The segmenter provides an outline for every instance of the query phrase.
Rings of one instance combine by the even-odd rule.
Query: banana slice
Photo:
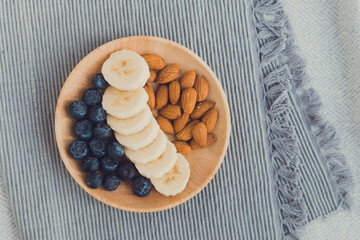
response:
[[[120,90],[135,90],[144,86],[148,79],[150,75],[148,64],[146,62],[140,55],[133,51],[127,50],[122,50],[113,53],[104,63],[101,71],[106,81],[112,86]]]
[[[133,134],[139,132],[145,128],[149,123],[152,117],[153,117],[150,108],[146,107],[141,111],[141,112],[136,115],[132,117],[123,119],[119,119],[110,115],[107,115],[107,122],[112,129],[120,134],[124,135],[128,135]]]
[[[133,117],[141,111],[147,106],[148,96],[145,90],[142,88],[132,91],[120,91],[113,87],[109,86],[105,91],[103,96],[102,105],[108,114],[121,119]]]
[[[171,170],[161,177],[159,178],[152,178],[150,179],[153,185],[158,192],[166,196],[173,196],[183,191],[185,188],[190,177],[190,169],[188,161],[187,161],[183,155],[178,153],[176,162],[174,166]]]
[[[115,136],[118,142],[126,148],[128,148],[132,150],[137,150],[146,146],[147,146],[153,142],[157,136],[160,129],[159,126],[153,116],[150,120],[149,124],[141,131],[137,133],[129,135],[123,135],[116,132],[115,131]]]
[[[137,164],[145,164],[151,161],[153,161],[160,157],[164,152],[166,148],[167,144],[167,138],[165,134],[160,130],[159,129],[156,139],[149,145],[143,148],[139,149],[135,151],[130,149],[126,149],[125,152],[126,156],[132,161]]]
[[[167,145],[165,151],[160,157],[153,161],[149,162],[145,164],[135,164],[136,167],[140,173],[142,175],[148,178],[158,178],[162,176],[171,169],[172,169],[176,161],[177,156],[176,151],[174,144],[169,141],[167,141]]]

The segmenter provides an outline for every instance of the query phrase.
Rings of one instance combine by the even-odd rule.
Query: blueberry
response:
[[[94,106],[100,103],[101,99],[101,96],[99,91],[93,88],[90,88],[84,91],[83,95],[82,99],[85,104],[89,106]]]
[[[101,170],[105,173],[111,173],[115,171],[118,166],[119,163],[118,160],[114,160],[110,158],[107,156],[105,156],[105,157],[101,159],[101,164],[100,162],[101,168]]]
[[[106,143],[105,141],[93,138],[93,139],[90,140],[89,145],[90,150],[93,156],[97,157],[98,158],[104,157],[106,154]]]
[[[79,139],[87,140],[91,138],[92,137],[93,125],[89,120],[80,120],[76,121],[73,127],[73,131],[76,137],[81,138]]]
[[[103,122],[96,124],[93,131],[94,137],[101,140],[108,140],[113,135],[113,131],[107,123]]]
[[[124,162],[121,162],[117,170],[118,175],[121,180],[129,182],[129,181],[133,181],[137,176],[139,176],[138,172],[135,166],[132,162],[128,161]]]
[[[106,112],[100,105],[96,105],[96,106],[91,107],[89,111],[88,117],[91,122],[96,123],[102,122],[106,120],[106,116],[107,116]]]
[[[69,104],[68,109],[67,109],[70,116],[77,120],[84,118],[86,116],[88,108],[87,107],[85,103],[81,101],[73,101],[73,102]]]
[[[75,159],[82,159],[88,155],[89,150],[87,145],[85,141],[81,140],[76,140],[72,142],[69,147],[69,154]]]
[[[115,160],[117,160],[121,159],[124,155],[124,149],[122,145],[121,145],[117,142],[113,142],[109,144],[108,144],[106,149],[107,153],[107,155],[111,158]]]
[[[92,83],[94,88],[99,89],[104,89],[106,88],[108,84],[104,78],[102,74],[95,74],[92,79]]]
[[[117,176],[110,174],[111,175],[106,175],[103,182],[103,186],[106,190],[111,191],[115,191],[113,190],[117,189],[120,184],[120,180]]]
[[[101,186],[103,178],[102,177],[99,173],[92,173],[86,178],[86,182],[87,186],[93,189],[99,188]]]
[[[81,166],[84,171],[89,173],[93,173],[97,171],[99,168],[99,166],[100,164],[98,159],[94,157],[86,157],[82,162]]]
[[[144,197],[148,195],[151,191],[152,187],[151,181],[148,179],[142,176],[140,176],[136,178],[132,185],[132,190],[135,195],[139,197]]]

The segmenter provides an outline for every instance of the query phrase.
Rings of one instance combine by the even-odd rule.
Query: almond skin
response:
[[[159,85],[156,91],[156,107],[157,109],[161,109],[166,105],[167,105],[169,97],[168,96],[168,87],[165,85]]]
[[[215,106],[215,102],[214,102],[210,100],[206,100],[206,101],[201,102],[197,104],[196,105],[193,111],[190,116],[193,119],[198,119],[202,117],[207,111]]]
[[[161,56],[153,54],[146,54],[141,56],[144,58],[148,65],[150,69],[156,70],[160,70],[164,68],[165,66],[165,62],[163,58]]]
[[[196,104],[197,94],[196,90],[193,88],[187,88],[183,90],[181,97],[181,104],[183,109],[185,113],[191,114],[193,111]]]
[[[198,76],[196,79],[194,84],[194,88],[197,92],[197,101],[199,102],[203,101],[207,98],[209,90],[208,83],[206,79],[202,76]]]
[[[181,141],[178,141],[174,143],[174,144],[176,148],[178,153],[180,153],[184,155],[186,155],[190,153],[191,153],[191,148],[189,144],[185,142]]]
[[[207,140],[206,145],[205,147],[210,145],[216,141],[216,137],[215,135],[210,133],[211,134],[207,134]],[[203,148],[193,139],[191,139],[190,144],[190,145],[192,149],[193,150],[197,150]]]
[[[156,82],[160,84],[168,83],[172,81],[177,79],[180,75],[180,71],[181,69],[180,65],[175,63],[176,64],[170,64],[168,65],[158,73],[157,77]]]
[[[218,114],[217,110],[214,108],[206,112],[204,116],[202,117],[201,121],[205,124],[207,128],[207,132],[211,132],[214,128],[216,124],[217,120]]]
[[[185,113],[183,113],[180,118],[179,118],[175,120],[174,121],[174,129],[176,133],[180,132],[186,125],[188,122],[189,118],[189,114]]]
[[[180,87],[180,83],[178,81],[174,81],[169,84],[169,97],[170,101],[172,104],[176,104],[178,101],[180,97],[181,90]]]
[[[205,147],[207,142],[207,130],[206,125],[202,122],[200,122],[196,124],[193,129],[193,137],[196,142],[202,147]]]
[[[150,71],[150,76],[147,81],[147,83],[153,82],[156,78],[156,72],[155,71],[150,69],[149,73]]]
[[[191,139],[192,138],[193,130],[194,126],[200,121],[196,120],[187,124],[184,128],[184,129],[179,132],[176,136],[178,140],[183,141],[187,141]]]
[[[146,91],[149,97],[149,99],[147,103],[151,110],[153,110],[155,106],[155,95],[153,90],[152,87],[147,84],[144,87],[144,88]]]
[[[181,110],[179,106],[175,105],[168,105],[163,108],[164,109],[159,110],[159,114],[164,117],[168,119],[174,120],[175,119],[179,118],[181,115]]]
[[[185,74],[180,81],[181,89],[190,88],[192,88],[194,84],[196,76],[196,74],[194,70],[191,70],[185,73]]]
[[[175,134],[175,132],[173,126],[169,120],[161,116],[158,116],[157,119],[156,119],[159,125],[161,130],[164,132],[168,134]]]

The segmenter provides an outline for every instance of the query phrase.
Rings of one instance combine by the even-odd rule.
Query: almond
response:
[[[183,90],[181,97],[181,104],[184,111],[185,112],[189,114],[191,114],[196,104],[197,94],[196,90],[193,88],[187,88]]]
[[[178,141],[174,143],[175,146],[177,150],[177,152],[182,154],[185,155],[189,154],[191,152],[191,148],[189,144],[185,142],[181,141]]]
[[[182,89],[189,88],[193,87],[195,81],[196,75],[195,71],[193,70],[191,70],[186,73],[185,74],[180,81],[180,84]]]
[[[207,130],[206,125],[202,122],[200,122],[196,124],[193,129],[193,137],[196,142],[202,147],[205,147],[207,142]]]
[[[161,116],[158,116],[157,119],[156,119],[159,125],[161,130],[164,132],[168,134],[175,134],[175,132],[173,126],[169,120]]]
[[[181,115],[181,110],[179,106],[175,105],[168,105],[159,111],[159,113],[160,115],[168,119],[174,120],[175,119],[179,118]]]
[[[210,100],[206,100],[206,101],[201,102],[197,104],[196,105],[193,111],[190,116],[193,119],[198,119],[202,117],[207,111],[215,106],[215,102],[214,102]]]
[[[160,70],[164,68],[165,67],[165,63],[164,59],[160,56],[153,54],[146,54],[141,56],[144,58],[148,65],[150,69],[156,70]]]
[[[204,116],[202,117],[201,121],[205,124],[207,128],[207,132],[211,132],[214,128],[216,124],[218,112],[216,112],[218,111],[214,108],[206,112]]]
[[[147,83],[153,82],[155,80],[156,76],[156,72],[154,70],[150,70],[150,76],[147,81]]]
[[[194,84],[194,88],[197,92],[197,101],[199,102],[203,101],[207,98],[209,90],[208,83],[206,79],[202,76],[198,76],[196,79]]]
[[[147,103],[151,110],[153,110],[155,106],[155,95],[153,90],[152,87],[147,84],[144,87],[144,88],[146,91],[149,97],[149,99]]]
[[[185,113],[183,113],[180,118],[179,118],[175,120],[174,121],[174,128],[176,133],[180,132],[186,125],[188,122],[189,118],[189,114]]]
[[[158,73],[156,81],[158,82],[156,83],[162,84],[170,82],[176,79],[180,76],[180,72],[181,68],[179,64],[170,64],[168,65]]]
[[[205,147],[210,145],[216,141],[216,137],[215,135],[210,133],[211,134],[207,134],[207,140],[206,145]],[[190,142],[190,143],[192,150],[202,149],[200,148],[202,148],[193,138]]]
[[[168,87],[165,85],[159,85],[156,91],[156,108],[159,109],[163,108],[168,102]]]
[[[198,120],[194,120],[186,125],[183,130],[182,130],[178,133],[177,133],[176,137],[181,141],[187,141],[191,139],[192,137],[193,129],[196,124],[200,122]]]
[[[174,81],[169,84],[169,97],[170,101],[172,104],[176,104],[178,101],[180,97],[180,91],[181,93],[180,86],[180,85],[178,81]]]

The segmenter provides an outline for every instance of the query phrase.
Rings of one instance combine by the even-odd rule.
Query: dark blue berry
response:
[[[86,182],[87,186],[93,189],[99,188],[101,185],[103,180],[102,176],[98,173],[92,173],[86,178]]]
[[[81,101],[73,101],[73,102],[69,104],[68,109],[67,109],[70,116],[77,120],[84,118],[86,116],[88,108],[87,107],[85,103]]]
[[[140,176],[136,178],[132,185],[132,190],[135,195],[139,197],[144,197],[148,195],[151,191],[152,187],[151,181],[148,179],[142,176]]]
[[[77,121],[76,121],[73,127],[73,131],[76,137],[77,137],[81,139],[87,140],[91,138],[93,134],[92,133],[93,129],[93,125],[91,121],[87,120],[79,120]]]
[[[93,133],[94,137],[101,140],[107,140],[111,137],[113,136],[113,131],[110,126],[106,123],[105,122],[101,122],[101,123],[96,124],[94,128]]]
[[[99,89],[104,89],[106,88],[108,84],[104,78],[102,74],[96,74],[93,76],[92,83],[94,88]]]
[[[118,160],[114,160],[110,158],[107,156],[105,156],[105,157],[101,159],[101,164],[100,162],[101,168],[101,170],[105,173],[111,173],[115,171],[118,166],[119,163]]]
[[[90,88],[84,91],[83,95],[82,99],[85,104],[89,106],[94,106],[100,103],[101,99],[101,95],[99,91],[93,88]]]
[[[119,160],[123,157],[125,152],[124,151],[124,147],[117,142],[113,142],[107,145],[107,155],[111,158],[115,160]]]
[[[97,105],[92,107],[91,107],[88,114],[88,118],[91,122],[96,123],[102,122],[106,120],[107,115],[105,110],[99,105]]]
[[[97,171],[99,169],[100,163],[98,159],[94,157],[86,157],[82,162],[81,166],[84,171],[89,173],[93,173]]]
[[[106,143],[105,141],[93,138],[94,139],[90,140],[89,145],[90,151],[92,155],[98,158],[104,157],[106,154]]]
[[[132,162],[128,161],[124,162],[121,162],[117,170],[118,175],[121,180],[129,182],[129,181],[133,181],[139,174],[135,166]]]
[[[76,140],[72,142],[69,147],[69,154],[75,159],[81,159],[85,158],[88,154],[89,150],[87,145],[85,141],[81,140]]]
[[[116,176],[111,174],[106,176],[105,177],[103,181],[103,186],[106,190],[111,191],[115,191],[113,190],[117,189],[120,184],[120,179]]]

